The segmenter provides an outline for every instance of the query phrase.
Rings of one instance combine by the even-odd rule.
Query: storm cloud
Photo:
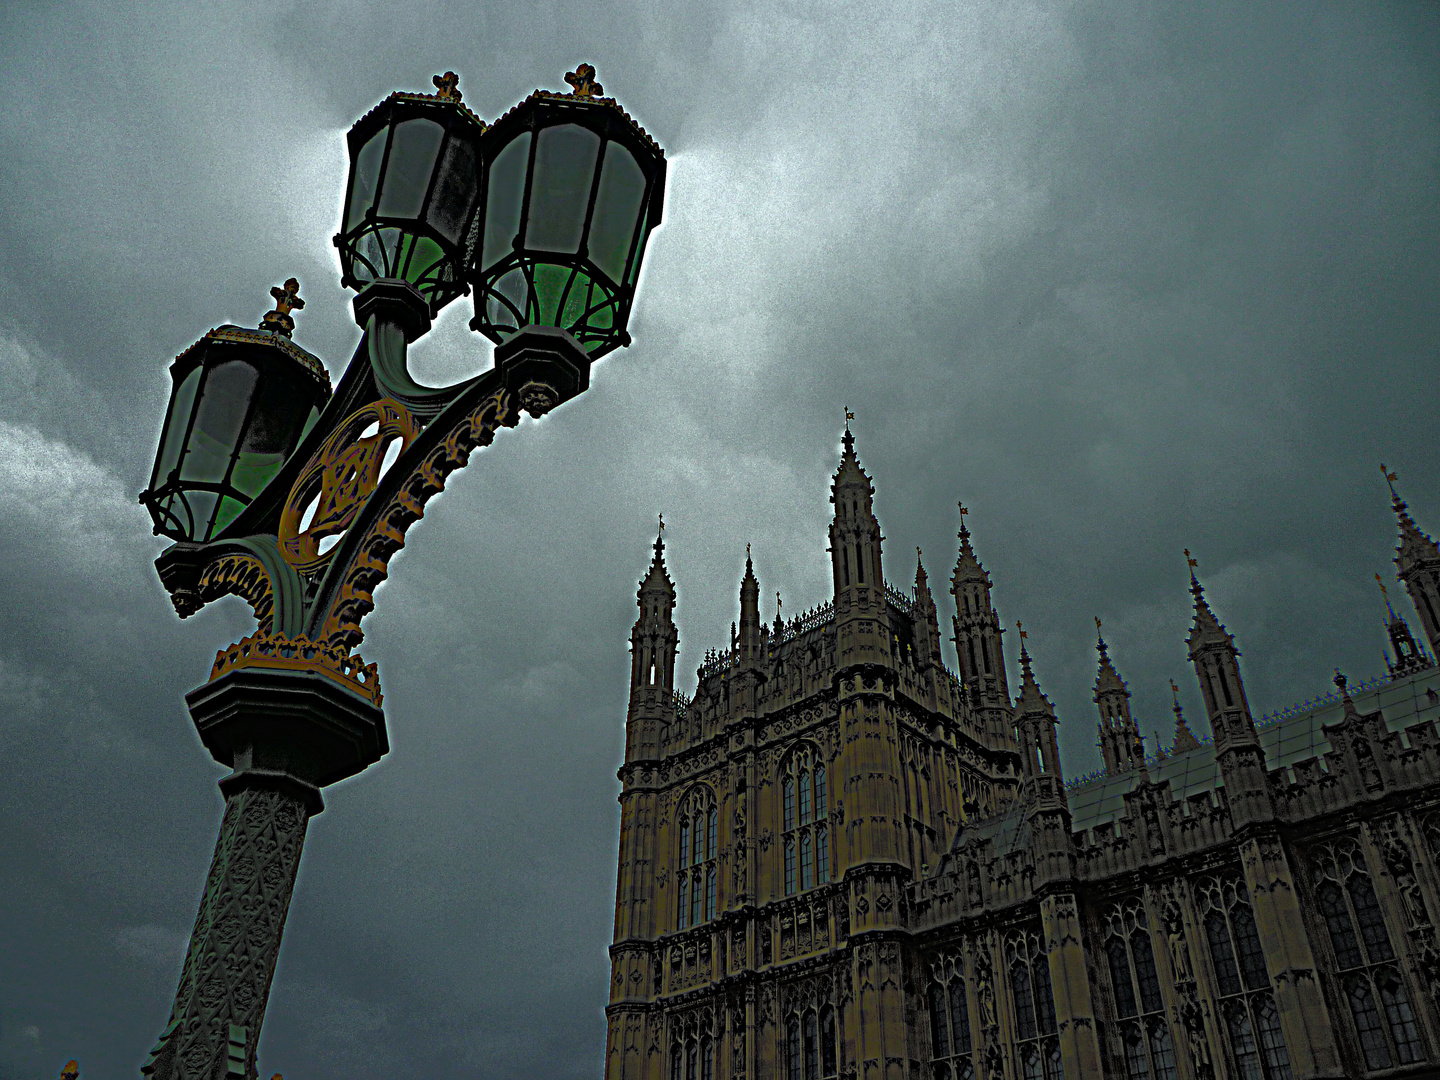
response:
[[[749,542],[769,619],[777,589],[790,615],[828,598],[827,494],[846,405],[886,534],[886,577],[908,587],[918,545],[938,592],[952,565],[960,499],[1007,625],[1023,618],[1040,682],[1058,707],[1066,772],[1095,769],[1093,616],[1099,616],[1145,732],[1171,730],[1169,678],[1176,679],[1196,730],[1206,726],[1183,649],[1189,607],[1182,547],[1194,551],[1216,612],[1236,636],[1257,713],[1324,693],[1334,666],[1359,679],[1383,672],[1378,571],[1390,578],[1395,529],[1377,462],[1392,466],[1421,526],[1440,532],[1440,279],[1440,12],[1424,4],[828,3],[631,3],[9,4],[0,13],[0,628],[0,1079],[38,1080],[78,1057],[86,1080],[134,1076],[167,1016],[219,821],[222,798],[182,703],[221,647],[251,631],[239,600],[176,621],[150,564],[162,546],[139,505],[168,391],[167,361],[213,325],[258,323],[272,285],[296,275],[306,301],[294,336],[339,374],[358,340],[334,254],[349,125],[392,89],[428,90],[432,73],[455,69],[469,105],[487,119],[584,61],[669,153],[666,222],[652,240],[628,348],[601,361],[583,398],[500,436],[431,505],[382,588],[360,654],[380,665],[393,750],[381,764],[327,792],[328,811],[312,824],[260,1049],[260,1070],[300,1080],[599,1076],[602,1072],[629,627],[658,512],[664,512],[685,672],[727,639]],[[462,299],[412,353],[421,377],[447,381],[490,365]]]

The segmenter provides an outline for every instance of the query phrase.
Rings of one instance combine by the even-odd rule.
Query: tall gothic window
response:
[[[679,849],[677,861],[677,928],[683,928],[715,918],[717,901],[717,876],[718,812],[714,795],[707,787],[697,787],[683,800],[679,823]]]
[[[1128,1080],[1176,1080],[1177,1070],[1173,1043],[1168,1025],[1144,906],[1137,897],[1108,907],[1103,922],[1107,933],[1104,945],[1114,993],[1119,1036]]]
[[[829,882],[830,864],[826,767],[818,751],[803,743],[790,756],[781,772],[782,826],[782,851],[784,888],[787,895]]]
[[[1326,925],[1341,989],[1346,1000],[1367,1070],[1374,1071],[1420,1062],[1425,1057],[1416,1019],[1363,855],[1354,841],[1346,839],[1319,847],[1311,856],[1316,878],[1316,905]]]
[[[1032,931],[1009,935],[1006,940],[1006,958],[1015,1017],[1016,1049],[1022,1080],[1065,1080],[1057,1034],[1057,1022],[1047,957],[1040,934]]]
[[[932,966],[928,994],[928,1003],[930,1015],[932,1075],[935,1080],[975,1080],[976,1074],[972,1053],[973,1046],[962,962],[959,957],[942,957]]]
[[[1290,1060],[1270,988],[1270,980],[1253,913],[1242,881],[1236,876],[1202,879],[1195,888],[1220,998],[1220,1008],[1237,1074],[1243,1080],[1291,1080]]]
[[[838,1074],[838,1062],[835,1015],[832,1007],[827,1004],[817,1010],[812,1008],[789,1015],[786,1020],[786,1036],[785,1047],[786,1069],[785,1080],[833,1080]]]

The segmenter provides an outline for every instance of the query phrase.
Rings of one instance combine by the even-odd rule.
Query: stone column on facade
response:
[[[1279,838],[1269,835],[1240,842],[1241,863],[1271,981],[1295,1080],[1323,1077],[1342,1077],[1344,1073],[1317,973],[1317,964],[1306,928],[1308,923],[1301,909],[1295,885],[1295,877]]]
[[[1066,1076],[1097,1077],[1101,1076],[1101,1059],[1076,897],[1072,894],[1062,893],[1044,897],[1040,903],[1042,931],[1045,940],[1061,1050]]]
[[[1190,1052],[1189,1035],[1186,1020],[1199,1020],[1194,970],[1180,902],[1175,898],[1172,885],[1162,889],[1152,884],[1145,887],[1142,895],[1147,920],[1146,927],[1150,940],[1162,996],[1167,1008],[1165,1020],[1170,1030],[1175,1057],[1178,1080],[1213,1080],[1213,1064],[1207,1074],[1203,1066],[1209,1062],[1208,1045],[1205,1054],[1198,1062]],[[1197,1015],[1190,1016],[1191,1005],[1197,1010]]]
[[[1169,975],[1174,991],[1172,1031],[1177,1035],[1176,1056],[1188,1065],[1191,1080],[1210,1080],[1228,1075],[1220,1048],[1224,1045],[1219,1026],[1218,993],[1202,927],[1185,879],[1177,878],[1166,885],[1160,893],[1159,917],[1163,927],[1167,962],[1162,965]]]

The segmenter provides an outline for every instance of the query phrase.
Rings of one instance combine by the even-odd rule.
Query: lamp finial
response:
[[[297,279],[292,277],[286,280],[283,286],[272,287],[270,292],[276,303],[276,308],[265,315],[261,324],[261,328],[290,338],[294,329],[294,321],[289,313],[293,310],[303,309],[305,302],[299,297],[299,284]]]
[[[462,96],[458,88],[458,75],[453,71],[447,71],[442,75],[432,76],[432,82],[437,88],[436,98],[444,101],[461,102]]]
[[[564,80],[572,86],[572,96],[579,98],[593,98],[603,94],[603,86],[594,80],[596,72],[594,67],[586,62],[578,65],[575,71],[566,73]]]

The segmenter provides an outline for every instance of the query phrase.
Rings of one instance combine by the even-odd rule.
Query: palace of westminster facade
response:
[[[1174,747],[1146,758],[1125,686],[1101,643],[1095,693],[1105,771],[1076,785],[1063,781],[1053,714],[1022,643],[1018,693],[1012,698],[989,581],[963,524],[950,590],[959,674],[943,666],[938,613],[922,566],[908,597],[885,582],[872,488],[847,429],[832,492],[833,601],[790,622],[761,623],[758,585],[748,559],[730,648],[707,655],[693,700],[675,692],[675,594],[659,541],[638,595],[626,740],[606,1064],[606,1080],[1279,1080],[1318,1077],[1440,1077],[1440,668],[1440,551],[1394,495],[1400,531],[1397,571],[1418,612],[1423,641],[1391,610],[1389,678],[1336,693],[1258,725],[1248,705],[1235,646],[1191,574],[1195,607],[1188,645],[1214,737],[1199,743],[1177,709]]]

